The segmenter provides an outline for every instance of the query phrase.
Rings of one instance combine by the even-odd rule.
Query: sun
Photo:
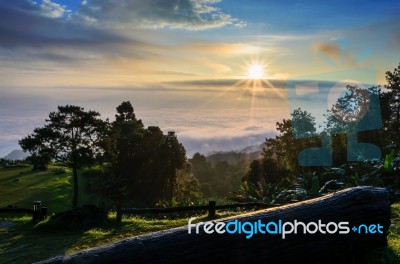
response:
[[[248,69],[247,76],[250,79],[262,79],[264,76],[264,66],[259,64],[251,64]]]

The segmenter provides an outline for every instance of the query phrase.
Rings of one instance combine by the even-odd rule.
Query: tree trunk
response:
[[[122,206],[120,201],[119,200],[116,208],[116,221],[117,227],[120,227],[122,222],[122,212],[121,210]]]
[[[73,192],[72,209],[75,210],[77,208],[78,204],[78,172],[76,166],[74,166],[73,169]]]
[[[301,230],[296,234],[288,234],[284,240],[281,235],[263,234],[256,234],[247,240],[243,234],[206,234],[200,227],[200,233],[196,235],[194,227],[189,235],[187,225],[182,227],[134,237],[100,247],[50,259],[41,263],[183,263],[187,264],[202,263],[330,263],[364,263],[357,259],[374,249],[386,246],[387,242],[387,233],[390,223],[390,195],[386,189],[371,187],[355,187],[316,199],[302,202],[213,221],[214,223],[221,222],[225,223],[237,220],[242,223],[249,221],[253,223],[259,220],[263,223],[280,221],[287,222],[301,221],[307,223],[320,220],[324,223],[335,222],[349,222],[350,233],[346,234],[325,234],[317,233],[304,235]],[[383,234],[358,234],[351,228],[363,224],[367,225],[378,224],[383,225]]]

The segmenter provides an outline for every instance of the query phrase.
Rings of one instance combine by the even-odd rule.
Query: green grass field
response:
[[[70,183],[71,179],[71,172],[61,167],[50,167],[49,170],[42,172],[32,172],[30,167],[23,166],[19,167],[0,168],[0,207],[5,207],[9,205],[15,205],[22,208],[32,208],[34,201],[38,200],[43,202],[43,206],[49,207],[49,214],[63,211],[69,208],[71,204],[72,186]]]
[[[136,217],[123,218],[121,229],[116,229],[114,224],[115,214],[109,214],[110,221],[100,227],[88,230],[76,230],[66,231],[56,230],[48,226],[46,220],[37,224],[32,223],[31,216],[19,215],[0,215],[0,263],[29,263],[46,259],[61,254],[70,253],[141,234],[181,226],[187,224],[187,218],[175,219],[148,219]],[[49,215],[70,209],[72,193],[71,189],[71,171],[61,167],[51,166],[47,172],[32,172],[30,167],[20,167],[0,168],[0,207],[5,207],[9,205],[15,205],[22,208],[32,208],[34,200],[40,200],[49,210]],[[233,213],[222,213],[220,217],[231,215]],[[199,220],[204,219],[205,215],[198,215]]]
[[[120,229],[116,229],[113,221],[115,215],[109,214],[110,221],[100,227],[88,230],[75,230],[67,231],[55,230],[47,225],[47,220],[37,224],[32,223],[30,216],[18,215],[0,215],[0,263],[30,263],[46,259],[59,254],[67,254],[144,233],[186,225],[188,218],[174,219],[149,219],[136,217],[124,218]],[[15,205],[19,207],[32,208],[32,201],[40,200],[49,208],[50,214],[69,209],[71,197],[70,172],[60,167],[51,167],[45,172],[31,172],[29,167],[0,168],[0,207]],[[369,257],[369,263],[400,263],[400,204],[393,204],[392,209],[392,223],[388,237],[389,247],[374,251]],[[220,218],[237,213],[219,213]],[[198,221],[206,217],[198,215]]]
[[[55,230],[46,226],[46,221],[35,225],[31,221],[31,217],[20,217],[10,217],[2,219],[3,227],[0,223],[0,263],[30,263],[46,259],[59,254],[71,253],[129,237],[149,232],[181,226],[187,224],[187,219],[167,220],[149,219],[135,218],[123,219],[122,228],[117,230],[112,223],[112,222],[99,228],[92,229],[85,231],[81,230],[65,231]],[[9,223],[13,223],[13,226],[5,227],[3,226]]]

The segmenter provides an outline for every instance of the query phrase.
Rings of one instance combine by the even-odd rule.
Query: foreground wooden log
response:
[[[371,187],[355,187],[316,199],[280,207],[213,221],[213,223],[222,222],[226,223],[236,220],[240,223],[261,221],[263,223],[274,222],[301,221],[307,224],[312,221],[325,223],[334,222],[349,222],[348,226],[350,230],[348,234],[305,234],[299,229],[298,234],[287,234],[284,240],[281,235],[263,234],[257,234],[246,240],[246,234],[215,234],[207,234],[200,227],[200,233],[196,235],[193,227],[189,235],[187,226],[135,237],[127,239],[100,247],[50,259],[40,263],[190,263],[334,263],[352,263],[374,249],[385,246],[387,242],[386,236],[390,222],[390,195],[386,189]],[[368,227],[372,224],[377,225],[370,231],[376,234],[365,234],[365,228],[361,227],[361,235],[351,229],[363,224]],[[376,233],[378,224],[382,227],[383,234]],[[332,224],[330,230],[334,229]]]

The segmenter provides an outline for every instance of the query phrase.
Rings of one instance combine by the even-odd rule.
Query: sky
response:
[[[78,0],[0,0],[0,157],[19,147],[18,140],[32,132],[35,127],[43,125],[50,111],[54,111],[58,105],[73,104],[100,112],[104,118],[113,118],[116,107],[123,101],[132,101],[137,116],[146,126],[157,125],[165,132],[174,130],[190,156],[197,151],[204,153],[221,150],[235,150],[259,144],[276,133],[275,123],[290,116],[291,107],[286,84],[287,80],[314,80],[337,82],[334,72],[351,72],[358,83],[385,84],[385,72],[393,69],[400,63],[400,4],[399,0],[375,1],[349,1],[345,0],[317,1],[283,0],[279,1],[255,0],[239,1],[231,0]],[[249,72],[256,65],[261,73]],[[373,69],[373,74],[363,74],[367,68]]]

